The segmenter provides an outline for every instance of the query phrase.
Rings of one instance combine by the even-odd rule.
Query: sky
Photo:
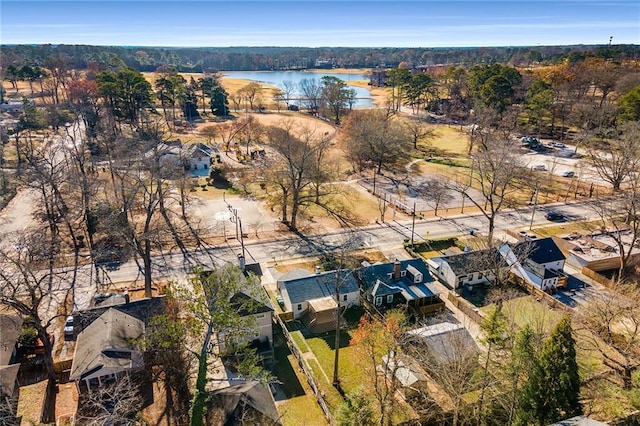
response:
[[[89,44],[96,45],[204,47],[251,46],[339,47],[452,47],[608,44],[640,44],[640,0],[493,0],[439,0],[388,1],[380,0],[325,1],[303,0],[276,1],[212,0],[186,1],[165,0],[67,1],[0,0],[0,44]]]

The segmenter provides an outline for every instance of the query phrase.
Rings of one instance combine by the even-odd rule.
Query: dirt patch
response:
[[[77,389],[74,383],[59,384],[58,393],[56,396],[56,419],[62,423],[60,424],[71,424],[70,419],[77,411],[78,397]]]
[[[25,425],[40,424],[40,418],[43,404],[43,400],[47,385],[47,380],[30,385],[20,387],[20,390],[17,413],[19,418],[21,418],[21,425]]]

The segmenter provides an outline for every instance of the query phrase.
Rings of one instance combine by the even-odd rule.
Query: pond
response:
[[[324,76],[331,76],[336,77],[346,82],[349,87],[355,89],[357,101],[355,105],[360,107],[373,105],[370,92],[368,89],[356,86],[349,85],[349,81],[369,81],[368,77],[361,74],[333,73],[330,72],[322,73],[306,71],[223,71],[223,78],[243,79],[266,84],[281,88],[285,81],[290,81],[297,86],[303,79],[314,79],[319,81]],[[296,93],[293,97],[300,97],[300,93]]]

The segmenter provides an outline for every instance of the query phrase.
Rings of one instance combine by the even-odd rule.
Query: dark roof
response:
[[[289,280],[280,280],[281,285],[285,287],[292,305],[311,300],[335,295],[336,275],[337,271],[331,271]],[[339,271],[340,273],[339,280],[341,281],[340,292],[342,294],[350,293],[359,291],[359,286],[351,270],[345,269]]]
[[[268,388],[256,381],[250,381],[221,389],[213,392],[212,403],[215,405],[208,411],[215,415],[215,410],[219,409],[223,412],[224,418],[220,419],[216,418],[216,421],[221,420],[220,424],[227,426],[238,425],[244,419],[249,419],[258,423],[259,419],[244,411],[249,409],[259,416],[263,416],[269,419],[276,424],[280,424],[279,417],[273,398]]]
[[[99,307],[83,311],[79,311],[73,314],[74,320],[74,332],[76,335],[80,333],[94,321],[110,308],[112,308],[132,316],[137,319],[141,320],[146,325],[151,317],[164,314],[165,310],[166,300],[166,296],[156,296],[158,297],[134,300],[128,303],[107,307]]]
[[[398,280],[390,279],[388,274],[392,274],[394,270],[394,262],[390,262],[384,263],[375,264],[363,267],[358,270],[359,277],[362,279],[364,285],[370,289],[378,280],[388,284],[394,285],[398,282],[405,282],[406,285],[416,285],[409,276],[402,277]],[[401,271],[406,271],[409,266],[410,266],[416,269],[422,274],[423,278],[422,283],[432,282],[435,280],[431,276],[426,265],[422,259],[416,258],[412,259],[399,261]]]
[[[394,271],[394,264],[399,261],[371,265],[359,269],[359,275],[368,292],[374,297],[400,293],[408,303],[408,301],[434,296],[434,294],[425,284],[434,280],[429,273],[426,265],[422,259],[417,258],[408,260],[400,261],[400,271],[406,271],[406,275],[399,278],[389,277]],[[411,274],[417,272],[421,273],[423,278],[419,283],[414,282]]]
[[[500,254],[498,249],[494,247],[493,248],[466,252],[442,257],[440,258],[448,264],[456,276],[493,269],[498,265],[504,264],[506,266],[504,259]]]
[[[520,243],[515,247],[514,251],[516,254],[520,250],[528,250],[530,251],[527,257],[538,264],[542,264],[566,259],[565,257],[552,238],[538,239]]]
[[[273,312],[274,310],[269,304],[258,300],[242,292],[238,292],[231,297],[230,302],[234,309],[238,310],[239,316],[246,316],[250,314],[255,314],[267,312]]]
[[[0,314],[0,365],[7,365],[11,360],[12,354],[21,330],[23,321],[21,317],[17,315]]]
[[[372,288],[371,292],[372,296],[384,296],[392,294],[401,293],[402,291],[402,287],[389,285],[381,281],[377,281],[376,284]]]

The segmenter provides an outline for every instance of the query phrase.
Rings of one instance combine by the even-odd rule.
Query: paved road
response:
[[[341,230],[317,236],[303,237],[292,237],[276,240],[245,239],[245,255],[247,263],[279,262],[287,259],[317,255],[345,244],[352,248],[374,248],[382,250],[391,250],[402,246],[404,239],[411,239],[412,221],[391,222],[350,230]],[[195,251],[185,258],[182,253],[169,253],[154,257],[154,276],[156,280],[163,278],[178,279],[182,278],[197,265],[205,267],[217,266],[230,262],[237,263],[237,257],[242,251],[238,241],[230,240],[226,245]],[[483,216],[476,214],[447,219],[433,219],[415,222],[414,241],[422,241],[427,237],[433,239],[466,234],[471,230],[479,231],[486,228],[486,220]],[[544,218],[544,211],[551,208],[568,216],[573,220],[587,219],[589,200],[575,203],[539,207],[536,211],[533,220],[534,227],[552,224]],[[500,214],[496,221],[496,232],[512,229],[528,229],[531,219],[532,208],[526,208]],[[120,265],[113,265],[109,268],[104,268],[106,276],[113,282],[136,280],[143,280],[142,270],[135,262],[131,261]]]

